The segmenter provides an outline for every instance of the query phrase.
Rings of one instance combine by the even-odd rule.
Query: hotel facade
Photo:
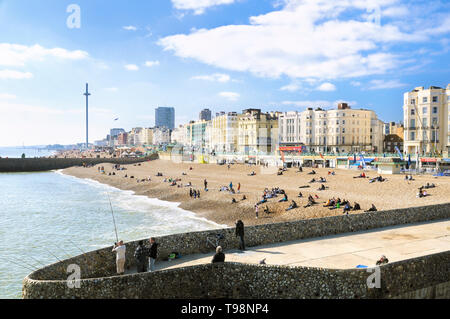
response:
[[[383,130],[384,124],[377,116],[374,111],[362,109],[353,109],[345,103],[340,103],[337,109],[333,110],[324,110],[320,108],[315,109],[309,108],[305,111],[301,112],[288,112],[282,113],[279,117],[279,140],[280,146],[297,146],[301,145],[305,147],[307,152],[341,153],[360,152],[366,152],[375,153],[383,151]]]
[[[444,155],[448,156],[450,145],[450,83],[445,89],[440,87],[432,86],[426,90],[424,87],[416,87],[413,91],[404,93],[404,106],[403,104],[405,132],[404,133],[404,153],[414,155]]]

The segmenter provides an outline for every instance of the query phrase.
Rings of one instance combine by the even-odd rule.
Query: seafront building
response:
[[[245,109],[238,118],[238,140],[237,151],[243,154],[270,154],[276,152],[278,147],[278,117],[281,112],[274,112],[264,113],[259,109]]]
[[[413,155],[423,155],[430,154],[448,156],[450,145],[450,83],[445,89],[437,86],[432,86],[427,89],[423,87],[416,87],[413,91],[404,93],[404,105],[403,105],[405,129],[404,138],[404,149],[405,153]]]
[[[155,126],[158,127],[165,127],[171,130],[175,129],[175,109],[172,107],[159,107],[155,109]]]
[[[375,153],[383,151],[383,122],[379,119],[374,111],[363,109],[352,109],[347,103],[340,103],[337,109],[331,110],[326,110],[319,108],[315,109],[309,108],[305,111],[301,112],[288,112],[282,113],[279,117],[279,140],[280,146],[304,146],[305,152],[331,152],[338,153],[361,152],[368,152]]]
[[[171,143],[174,144],[186,145],[187,141],[186,136],[186,125],[180,125],[172,131],[171,136]]]
[[[239,116],[237,112],[221,112],[216,114],[216,115],[211,121],[211,127],[209,143],[209,149],[214,152],[231,153],[236,152],[238,148]]]
[[[186,145],[192,148],[196,151],[201,152],[207,152],[207,148],[209,148],[207,129],[211,122],[203,120],[197,121],[192,121],[185,126],[186,130]]]
[[[162,145],[170,143],[171,130],[166,127],[157,127],[153,129],[153,144],[156,145]]]

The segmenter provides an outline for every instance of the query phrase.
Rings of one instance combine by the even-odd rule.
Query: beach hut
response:
[[[378,172],[378,174],[400,174],[402,166],[406,164],[407,163],[403,161],[399,158],[386,158],[382,157],[384,158],[379,158],[375,160],[372,164],[377,166]]]

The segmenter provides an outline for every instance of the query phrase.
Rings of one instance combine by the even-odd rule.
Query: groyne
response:
[[[158,154],[152,154],[151,156],[139,158],[26,158],[22,159],[14,158],[0,159],[0,173],[27,172],[48,171],[58,169],[63,169],[75,166],[82,166],[83,164],[94,165],[103,163],[120,164],[122,165],[138,163],[158,159]]]
[[[403,298],[450,298],[450,251],[387,264],[380,267],[381,288],[369,288],[366,281],[371,274],[365,269],[336,270],[332,269],[227,263],[216,265],[209,264],[165,270],[149,273],[115,276],[115,268],[114,255],[109,247],[72,258],[37,270],[25,278],[23,284],[23,298],[201,298]],[[446,219],[450,218],[450,204],[437,205],[325,218],[246,227],[247,246],[254,246],[381,228],[390,226]],[[232,228],[172,235],[157,238],[161,245],[159,258],[163,258],[173,251],[186,255],[200,253],[212,253],[213,248],[205,245],[206,236],[221,233],[224,237],[220,244],[226,249],[236,248],[238,243]],[[80,266],[80,288],[68,288],[67,281],[69,264]],[[138,241],[127,243],[127,259],[126,268],[135,267],[133,255]]]

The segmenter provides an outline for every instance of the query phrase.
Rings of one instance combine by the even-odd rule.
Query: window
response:
[[[410,126],[411,128],[415,128],[415,119],[411,119],[410,122]]]
[[[427,127],[428,123],[427,118],[423,118],[422,122],[423,126],[423,127]]]
[[[345,125],[345,120],[344,121],[343,119],[342,124]]]
[[[423,107],[422,112],[423,114],[427,114],[428,107],[427,109],[427,107]]]
[[[434,102],[434,103],[438,102],[438,96],[433,96],[432,98],[432,102]]]
[[[415,99],[411,99],[411,105],[415,105]]]
[[[433,118],[432,121],[432,125],[435,126],[438,124],[438,119],[437,118]]]
[[[342,133],[345,133],[345,128],[343,128],[342,131]]]
[[[410,135],[410,140],[414,141],[415,139],[415,132],[411,132]]]
[[[411,109],[411,115],[415,115],[415,110],[413,109]]]
[[[427,103],[428,102],[428,98],[427,97],[423,97],[423,103]]]
[[[437,114],[438,112],[438,108],[437,107],[433,107],[433,114]]]

